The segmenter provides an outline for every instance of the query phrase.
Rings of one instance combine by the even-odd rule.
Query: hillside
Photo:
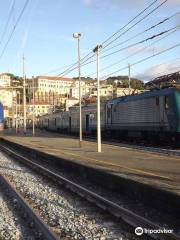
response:
[[[128,76],[113,76],[115,77],[110,77],[106,79],[106,83],[109,84],[111,84],[118,87],[128,87],[129,85],[129,83]],[[144,89],[144,82],[141,80],[135,78],[131,78],[131,84],[130,84],[132,88],[141,90]]]

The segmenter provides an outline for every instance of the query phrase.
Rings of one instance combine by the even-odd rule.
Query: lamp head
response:
[[[73,33],[73,37],[77,39],[81,37],[81,33]]]

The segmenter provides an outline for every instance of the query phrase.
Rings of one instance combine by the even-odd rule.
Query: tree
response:
[[[114,86],[127,88],[129,85],[129,81],[128,76],[115,76],[111,77],[110,76],[107,80],[106,78],[106,83],[108,84],[112,84]],[[135,78],[131,78],[131,87],[135,89],[141,90],[144,89],[144,82],[141,80]]]

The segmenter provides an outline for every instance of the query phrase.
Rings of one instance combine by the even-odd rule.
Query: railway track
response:
[[[123,219],[123,221],[134,227],[140,226],[143,228],[155,230],[159,229],[164,230],[163,226],[154,222],[143,216],[134,212],[134,211],[120,205],[108,198],[94,191],[89,188],[85,187],[77,182],[70,179],[45,166],[42,164],[35,162],[7,147],[1,145],[0,148],[2,151],[24,164],[46,176],[56,182],[63,184],[67,188],[76,193],[82,197],[95,204],[99,207],[117,217]],[[150,234],[150,238],[168,240],[180,240],[180,234],[173,232],[170,233],[162,234]]]
[[[34,239],[49,240],[55,240],[59,239],[57,237],[40,218],[33,210],[27,202],[21,196],[16,190],[6,177],[0,174],[0,180],[1,192],[2,190],[5,192],[6,198],[11,198],[13,202],[16,206],[16,212],[27,222],[30,227],[32,233],[33,231]]]

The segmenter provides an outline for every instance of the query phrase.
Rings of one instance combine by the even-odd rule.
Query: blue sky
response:
[[[22,75],[22,55],[24,51],[26,62],[26,73],[28,77],[45,74],[54,69],[68,65],[76,61],[77,57],[77,42],[72,36],[73,32],[82,32],[81,43],[81,54],[83,56],[90,52],[97,44],[102,42],[119,29],[135,16],[149,4],[154,0],[61,0],[30,0],[21,20],[18,25],[11,40],[8,45],[4,54],[0,59],[0,72],[11,72],[18,75]],[[125,50],[101,60],[101,69],[122,59],[126,58],[142,48],[147,48],[139,53],[102,72],[101,75],[103,77],[110,74],[115,71],[148,56],[180,43],[180,31],[178,30],[164,39],[155,44],[151,44],[158,38],[148,42]],[[133,67],[131,71],[132,75],[147,80],[162,74],[180,70],[180,46],[174,49]],[[149,27],[179,11],[180,11],[180,0],[169,0],[164,5],[146,19],[120,38],[115,43],[124,41]],[[179,25],[180,23],[180,13],[173,18],[155,29],[121,46],[114,49],[115,50],[124,47],[161,32]],[[13,12],[6,33],[0,46],[0,55],[5,44],[17,18],[26,0],[16,0]],[[0,14],[0,38],[2,34],[13,0],[1,1]],[[82,68],[82,75],[87,76],[92,76],[96,69],[94,63]],[[127,69],[116,74],[118,75],[127,75]],[[68,74],[68,76],[77,76],[77,70]],[[57,75],[64,70],[59,70],[48,75]],[[159,0],[151,9],[164,1]]]

